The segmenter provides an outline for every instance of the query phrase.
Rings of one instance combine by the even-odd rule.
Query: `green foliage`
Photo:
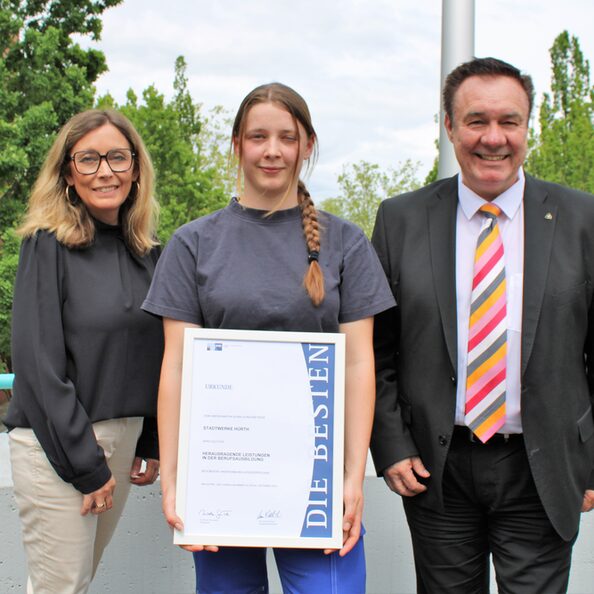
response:
[[[13,230],[7,230],[0,237],[0,244],[2,256],[0,259],[0,370],[9,368],[10,338],[11,317],[13,286],[17,268],[19,251],[20,241]]]
[[[432,183],[438,179],[439,158],[438,156],[434,159],[431,170],[427,174],[424,181],[423,185],[428,185]]]
[[[71,39],[74,34],[90,35],[94,39],[99,39],[101,28],[100,14],[108,7],[119,4],[121,0],[94,1],[90,0],[31,0],[27,2],[15,0],[0,0],[0,199],[2,203],[0,218],[0,231],[14,226],[24,210],[30,189],[58,128],[74,114],[92,105],[94,93],[93,83],[106,67],[103,53],[94,49],[84,50]]]
[[[594,193],[594,87],[590,83],[590,75],[589,62],[584,57],[577,38],[564,31],[555,40],[550,52],[552,67],[551,95],[544,94],[539,114],[540,134],[532,129],[530,139],[530,152],[527,162],[527,170],[538,177]]]
[[[420,184],[416,176],[419,164],[407,159],[404,163],[400,163],[396,169],[390,168],[386,171],[381,171],[379,165],[364,161],[344,167],[343,172],[338,178],[340,193],[338,197],[328,199],[320,203],[321,208],[355,223],[360,226],[369,238],[374,226],[376,213],[380,203],[384,198],[419,188]]]
[[[94,49],[84,50],[71,38],[75,34],[88,35],[95,40],[99,39],[101,31],[100,15],[107,8],[118,4],[123,0],[0,0],[0,363],[8,361],[12,288],[17,259],[18,242],[13,232],[25,209],[30,190],[59,127],[74,114],[92,106],[94,94],[93,84],[106,67],[103,53]]]
[[[433,162],[432,167],[426,176],[423,185],[428,185],[438,180],[439,160],[439,140],[438,138],[434,140],[434,144],[436,151],[436,155]],[[439,115],[435,113],[434,118],[434,122],[439,126]]]
[[[227,171],[226,160],[221,142],[221,119],[225,116],[221,108],[216,108],[210,112],[211,118],[201,117],[201,105],[194,103],[187,88],[186,65],[184,58],[179,56],[175,65],[174,97],[170,102],[152,85],[143,91],[141,102],[131,89],[124,105],[117,105],[110,96],[100,98],[97,105],[114,107],[126,115],[134,124],[143,139],[152,158],[155,169],[157,184],[156,191],[161,207],[159,234],[160,241],[166,241],[177,227],[189,221],[224,206],[229,199],[231,180]]]

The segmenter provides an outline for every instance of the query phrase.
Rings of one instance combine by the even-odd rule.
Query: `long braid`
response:
[[[299,179],[298,186],[298,200],[301,210],[303,231],[305,236],[308,253],[308,260],[309,264],[304,279],[304,286],[312,302],[316,307],[321,304],[325,296],[323,272],[319,264],[320,242],[320,228],[318,220],[318,214],[312,199],[304,183]]]

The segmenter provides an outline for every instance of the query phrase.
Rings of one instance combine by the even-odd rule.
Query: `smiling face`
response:
[[[308,137],[301,123],[296,124],[288,111],[278,104],[271,102],[256,103],[247,111],[241,142],[234,141],[235,150],[241,152],[239,156],[244,178],[244,189],[241,200],[246,206],[268,210],[276,206],[283,199],[282,208],[297,206],[297,182],[303,163],[312,154],[314,139]]]
[[[101,159],[99,168],[95,174],[85,175],[79,173],[71,161],[69,168],[70,173],[66,177],[67,183],[74,187],[80,199],[94,218],[108,224],[114,225],[118,223],[119,209],[129,195],[132,183],[139,177],[134,164],[127,172],[114,173],[109,166],[105,159]],[[113,125],[108,123],[101,126],[83,136],[71,149],[69,155],[71,156],[80,151],[97,151],[101,156],[114,149],[131,149],[130,144],[124,135]]]
[[[491,201],[514,184],[518,178],[518,169],[524,162],[527,150],[529,103],[526,93],[518,81],[508,76],[471,76],[462,83],[455,94],[453,104],[453,121],[446,115],[445,126],[461,169],[463,182],[478,195],[487,200]]]

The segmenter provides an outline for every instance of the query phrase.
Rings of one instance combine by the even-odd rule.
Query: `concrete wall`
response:
[[[191,555],[172,545],[169,531],[161,515],[158,485],[145,488],[133,487],[122,519],[112,542],[105,555],[89,594],[192,594],[194,590],[194,575]],[[366,544],[368,579],[368,594],[413,594],[415,587],[410,541],[399,497],[390,493],[381,480],[368,476],[365,486],[366,503],[365,522],[367,531]],[[18,518],[10,484],[5,435],[0,434],[0,594],[23,594],[26,577],[25,559],[20,541]],[[574,557],[569,594],[594,594],[594,512],[583,516],[580,536],[574,550]],[[281,588],[271,562],[271,594],[281,594]]]

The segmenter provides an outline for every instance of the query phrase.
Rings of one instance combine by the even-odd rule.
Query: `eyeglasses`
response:
[[[89,175],[94,174],[98,171],[102,159],[105,159],[112,172],[117,173],[127,172],[132,167],[136,154],[130,149],[113,149],[103,154],[93,150],[85,151],[78,151],[68,158],[72,161],[77,172],[83,175]]]

